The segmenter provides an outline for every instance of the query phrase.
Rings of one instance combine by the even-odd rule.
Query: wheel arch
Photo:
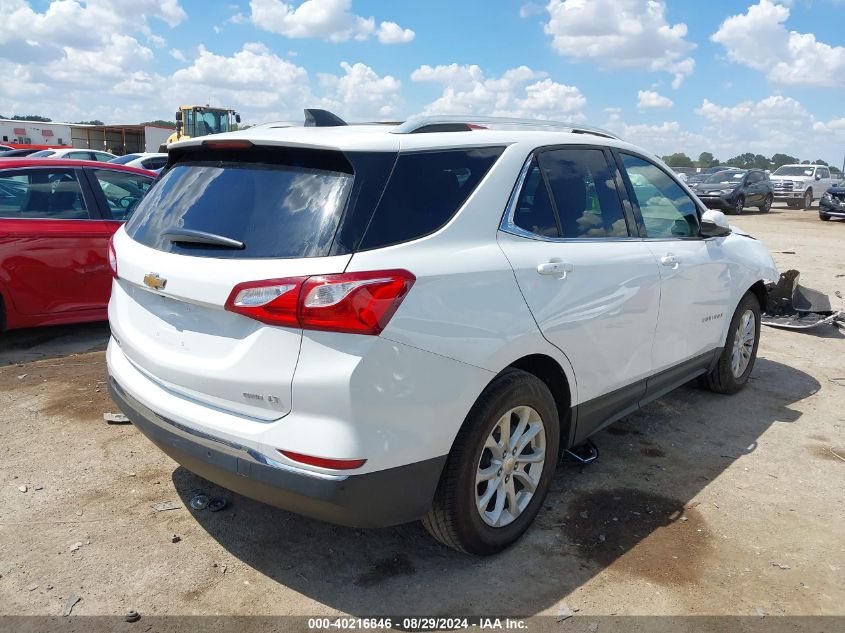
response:
[[[536,353],[521,357],[508,365],[503,371],[510,369],[519,369],[537,377],[548,387],[555,401],[559,416],[561,444],[562,449],[568,446],[570,435],[573,429],[572,420],[572,404],[574,395],[572,387],[564,369],[557,360],[545,354]]]
[[[765,311],[767,303],[767,299],[768,291],[765,283],[761,280],[757,280],[744,294],[751,293],[758,299],[761,311]]]

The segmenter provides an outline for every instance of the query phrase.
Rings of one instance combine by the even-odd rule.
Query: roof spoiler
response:
[[[304,108],[305,120],[304,127],[329,127],[346,126],[347,124],[344,120],[329,111],[322,109]]]

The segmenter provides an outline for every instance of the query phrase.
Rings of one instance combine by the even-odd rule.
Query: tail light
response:
[[[108,257],[109,265],[113,278],[118,279],[118,273],[116,252],[114,246],[114,235],[109,239],[108,248]]]
[[[376,335],[384,329],[415,281],[415,277],[407,270],[385,270],[304,277],[296,277],[241,283],[233,289],[225,305],[225,309],[269,324],[316,330]]]

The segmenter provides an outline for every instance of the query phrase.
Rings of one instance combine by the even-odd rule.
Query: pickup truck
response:
[[[820,199],[823,194],[828,188],[837,184],[837,179],[832,177],[829,167],[815,164],[794,164],[780,166],[770,176],[774,191],[774,198],[776,202],[786,202],[790,208],[799,208],[807,209],[811,207],[814,200]]]

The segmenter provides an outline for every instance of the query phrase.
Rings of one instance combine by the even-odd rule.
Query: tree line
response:
[[[734,157],[722,163],[709,152],[702,152],[695,161],[684,153],[680,152],[661,157],[663,161],[671,167],[697,168],[709,168],[723,166],[750,169],[774,170],[783,165],[790,164],[818,164],[829,166],[832,173],[841,173],[837,166],[831,166],[825,161],[819,158],[813,161],[805,160],[783,153],[777,153],[769,158],[760,154],[744,153]]]

